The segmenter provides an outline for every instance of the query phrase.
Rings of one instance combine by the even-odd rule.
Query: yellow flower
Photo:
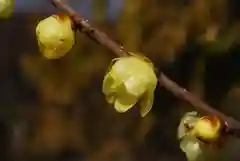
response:
[[[108,103],[113,104],[116,111],[122,113],[127,111],[135,105],[139,100],[140,104],[140,111],[142,118],[149,112],[152,107],[154,99],[154,93],[157,83],[157,78],[155,73],[153,64],[145,57],[131,53],[130,52],[131,56],[122,58],[118,58],[113,61],[107,73],[104,78],[102,89],[103,92],[106,96]]]
[[[14,6],[14,0],[0,0],[0,18],[7,18],[12,14]]]
[[[49,17],[39,22],[39,23],[36,28],[36,33],[39,47],[41,52],[46,58],[51,59],[57,59],[64,56],[66,53],[70,51],[75,42],[75,33],[73,29],[72,28],[72,22],[70,18],[68,16],[60,14],[58,14]]]
[[[194,135],[202,140],[206,142],[213,142],[215,141],[220,137],[221,133],[222,126],[221,122],[217,117],[213,116],[206,116],[199,118],[196,122],[192,131],[190,132]]]
[[[184,137],[185,136],[192,136],[196,138],[205,143],[212,143],[218,140],[221,134],[222,128],[223,130],[222,122],[215,116],[206,116],[200,117],[197,112],[193,111],[194,112],[189,112],[182,118],[178,128],[178,138],[180,139]]]

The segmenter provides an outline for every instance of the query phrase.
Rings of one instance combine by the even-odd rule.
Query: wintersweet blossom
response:
[[[219,119],[215,116],[206,116],[202,117],[197,120],[193,129],[191,132],[192,134],[201,139],[202,139],[207,142],[211,142],[215,141],[220,137],[221,129],[222,125]]]
[[[46,58],[51,59],[57,59],[64,56],[67,52],[68,53],[73,46],[75,42],[75,32],[73,29],[71,18],[66,15],[58,14],[49,17],[39,22],[39,23],[36,28],[36,33],[39,47],[40,51]]]
[[[138,102],[140,103],[140,111],[142,118],[149,112],[153,105],[154,99],[154,92],[157,85],[157,78],[155,72],[154,67],[150,60],[143,56],[138,55],[131,53],[131,56],[127,57],[119,58],[113,60],[104,78],[102,89],[103,92],[106,96],[108,103],[113,104],[117,112],[122,113],[127,111],[131,108]]]
[[[188,161],[196,161],[211,160],[215,160],[218,156],[218,150],[217,148],[213,148],[212,144],[217,143],[216,141],[219,139],[220,135],[221,127],[221,123],[219,119],[217,117],[213,116],[206,116],[200,117],[196,111],[192,111],[194,112],[189,112],[185,114],[181,120],[180,124],[178,128],[178,138],[180,142],[180,147],[183,152],[184,152],[186,157]]]

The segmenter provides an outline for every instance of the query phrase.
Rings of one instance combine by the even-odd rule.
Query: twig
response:
[[[158,79],[160,85],[167,89],[170,92],[180,99],[185,101],[192,105],[197,110],[207,115],[212,115],[216,116],[223,121],[226,126],[227,130],[226,132],[233,135],[238,136],[240,137],[240,122],[232,118],[227,116],[221,112],[215,109],[209,105],[204,102],[196,96],[180,86],[170,79],[163,73],[161,72]],[[64,11],[71,17],[77,28],[80,31],[99,44],[106,47],[119,57],[124,57],[129,55],[127,51],[120,45],[114,41],[103,32],[92,26],[88,21],[89,20],[84,19],[82,15],[76,12],[66,1],[62,0],[52,0],[52,4],[57,8]]]

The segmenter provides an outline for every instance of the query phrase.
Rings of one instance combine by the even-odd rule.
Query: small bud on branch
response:
[[[222,125],[220,121],[217,117],[213,116],[203,116],[197,120],[193,129],[191,132],[192,133],[198,138],[207,142],[213,142],[217,140],[220,137],[221,133]]]
[[[36,34],[40,51],[46,58],[51,59],[57,59],[62,57],[67,54],[67,52],[71,49],[75,42],[75,33],[73,29],[72,22],[69,16],[67,15],[61,14],[57,14],[52,16],[51,16],[40,21],[38,24],[36,28]]]

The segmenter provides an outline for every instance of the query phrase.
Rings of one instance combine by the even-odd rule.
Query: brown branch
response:
[[[189,92],[184,88],[183,88],[178,85],[173,81],[168,78],[165,74],[161,72],[159,75],[159,79],[158,80],[160,85],[167,89],[170,92],[180,99],[185,101],[192,105],[196,110],[201,112],[207,115],[212,115],[216,116],[224,122],[227,128],[227,133],[233,134],[237,136],[240,136],[240,122],[230,117],[229,117],[205,103],[203,101],[193,94]],[[52,0],[52,3],[56,8],[64,11],[71,17],[77,28],[80,31],[99,44],[106,47],[119,57],[127,56],[129,55],[127,51],[120,45],[114,41],[103,32],[92,26],[88,21],[89,20],[84,19],[82,15],[76,12],[68,3],[63,0]]]

